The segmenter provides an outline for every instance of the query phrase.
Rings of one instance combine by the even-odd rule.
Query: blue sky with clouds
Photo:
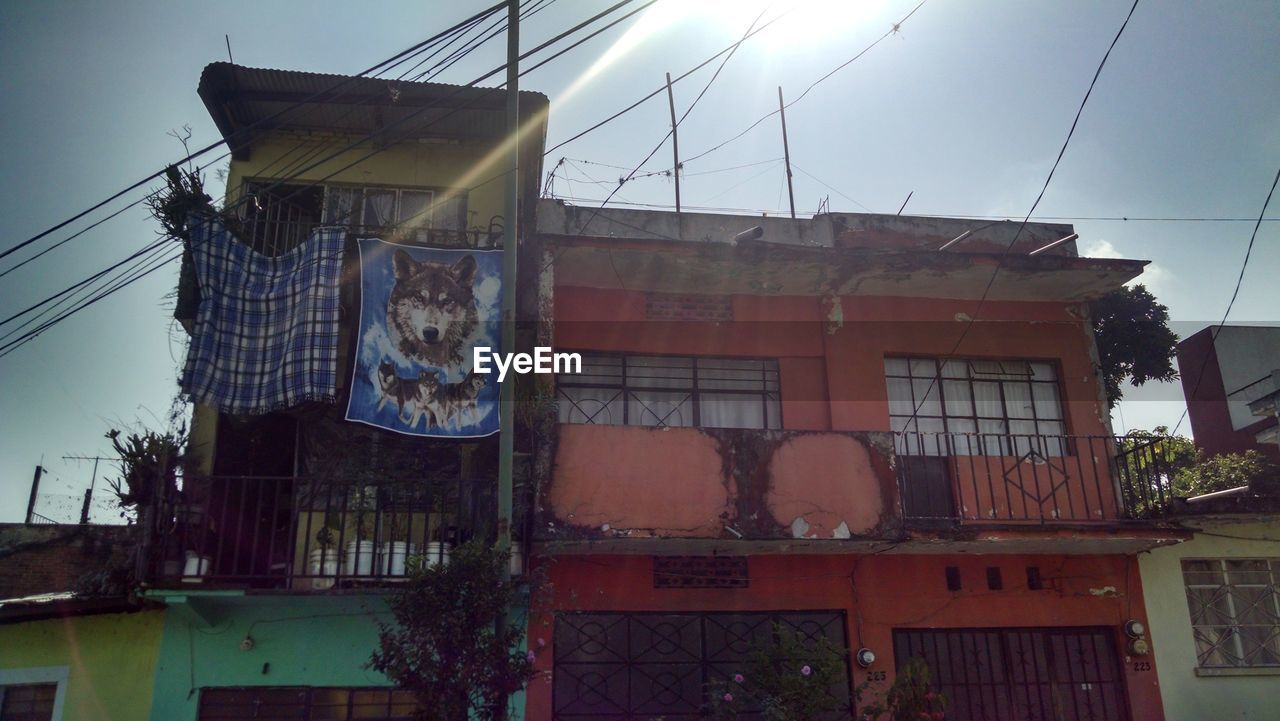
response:
[[[26,238],[172,161],[182,149],[165,133],[189,124],[197,147],[218,137],[194,89],[205,63],[226,59],[225,32],[238,64],[339,73],[355,73],[479,9],[480,3],[181,2],[153,0],[115,3],[53,0],[0,5],[0,149],[4,247]],[[928,1],[895,35],[820,85],[787,113],[798,208],[810,212],[828,194],[833,210],[894,212],[911,192],[907,213],[1021,215],[1035,198],[1099,61],[1130,3],[1088,0],[1066,3]],[[1280,160],[1280,5],[1265,0],[1227,3],[1143,0],[1105,69],[1038,215],[1256,218]],[[183,335],[168,319],[176,270],[169,266],[72,318],[0,361],[0,521],[21,519],[33,466],[49,467],[48,494],[78,494],[89,480],[90,466],[60,456],[103,453],[107,428],[139,421],[156,426],[170,405]],[[552,101],[551,145],[630,103],[738,38],[765,3],[665,1],[524,78],[525,87],[546,93]],[[776,107],[779,84],[790,97],[876,39],[915,2],[800,2],[787,19],[745,43],[680,130],[681,155],[693,158]],[[1252,222],[1076,221],[1083,250],[1153,260],[1149,282],[1185,334],[1216,321],[1226,307],[1252,227]],[[779,211],[786,203],[778,128],[772,118],[737,141],[686,166],[682,193],[685,204]],[[0,280],[0,311],[6,316],[133,252],[156,236],[144,210],[134,209]],[[555,187],[559,194],[602,199],[619,170],[577,161],[632,167],[665,135],[669,113],[661,95],[623,118],[553,154],[572,158]],[[1263,224],[1232,322],[1278,322],[1274,278],[1280,277],[1280,222]],[[1117,429],[1175,422],[1182,409],[1178,385],[1131,392]],[[555,0],[523,29],[526,49],[607,5],[579,0]],[[503,61],[503,43],[497,40],[440,79],[463,83]],[[640,203],[670,203],[671,183],[658,176],[628,184],[615,198]],[[682,112],[714,70],[711,66],[675,88]],[[666,147],[648,165],[660,170],[671,157]],[[760,161],[750,168],[694,175]]]

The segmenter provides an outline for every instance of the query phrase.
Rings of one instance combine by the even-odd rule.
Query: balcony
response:
[[[546,487],[534,540],[557,552],[689,553],[815,551],[895,546],[919,538],[921,543],[994,542],[1011,537],[1001,527],[1055,532],[1023,534],[1028,548],[1056,544],[1056,531],[1083,528],[1079,548],[1104,549],[1106,543],[1144,547],[1150,535],[1138,521],[1158,519],[1169,497],[1160,439],[1129,439],[1098,436],[1034,436],[890,433],[561,424],[552,477]],[[1122,524],[1132,525],[1133,533],[1113,533]]]
[[[1160,438],[1119,438],[1107,436],[1062,436],[940,433],[895,433],[898,481],[904,520],[911,526],[950,525],[991,525],[1106,524],[1159,517],[1170,497]]]
[[[489,537],[496,512],[493,479],[440,482],[361,482],[293,477],[217,476],[186,479],[182,496],[156,538],[148,563],[148,578],[152,586],[227,587],[315,592],[377,586],[404,580],[412,558],[428,564],[447,563],[450,547],[476,537]]]

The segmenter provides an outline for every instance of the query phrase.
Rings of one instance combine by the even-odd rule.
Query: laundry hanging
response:
[[[218,217],[191,222],[191,251],[202,295],[180,384],[182,392],[194,402],[210,405],[230,414],[260,414],[297,406],[305,402],[335,402],[339,325],[339,284],[346,231],[341,228],[319,228],[292,250],[275,257],[261,255],[233,237]]]

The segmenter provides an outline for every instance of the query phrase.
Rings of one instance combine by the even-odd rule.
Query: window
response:
[[[244,203],[240,210],[245,226],[245,233],[252,248],[263,255],[276,256],[287,253],[306,239],[319,222],[324,195],[324,189],[318,186],[296,185],[281,185],[265,182],[246,182],[244,186]]]
[[[776,628],[788,629],[802,643],[825,639],[838,650],[847,646],[843,611],[811,611],[776,613],[561,613],[556,616],[554,635],[554,671],[552,675],[553,721],[649,721],[660,718],[670,721],[703,719],[708,684],[723,682],[742,671],[752,650],[773,642]],[[841,658],[845,670],[827,693],[837,711],[817,717],[824,720],[851,719],[848,658]],[[742,719],[762,719],[761,709],[748,709]]]
[[[463,230],[465,223],[465,196],[460,194],[446,196],[429,189],[414,188],[367,187],[332,185],[327,187],[324,217],[327,224],[360,226],[366,228],[385,228],[400,227],[411,229]]]
[[[50,721],[53,717],[53,712],[57,689],[57,683],[43,683],[41,684],[31,684],[0,686],[0,721]]]
[[[1065,426],[1055,365],[1048,362],[1017,360],[1007,361],[892,357],[884,359],[892,431],[898,434],[898,452],[907,455],[1022,455],[1034,451],[1043,456],[1066,456]]]
[[[387,688],[297,687],[251,687],[247,688],[209,688],[201,691],[198,718],[202,721],[223,720],[248,721],[252,720],[305,719],[332,721],[408,721],[417,717],[418,704],[412,692]]]
[[[664,356],[592,354],[582,354],[582,373],[557,376],[560,423],[647,426],[652,427],[781,428],[781,419],[778,366],[776,360]]]
[[[61,719],[67,680],[69,676],[69,667],[61,667],[0,669],[0,721],[57,721]]]
[[[1264,559],[1183,559],[1182,568],[1199,668],[1216,668],[1280,667],[1280,558]]]

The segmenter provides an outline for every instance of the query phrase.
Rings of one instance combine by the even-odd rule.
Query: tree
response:
[[[1113,407],[1123,396],[1121,384],[1127,377],[1134,386],[1140,386],[1149,381],[1170,382],[1179,376],[1173,366],[1177,337],[1168,327],[1168,310],[1141,284],[1120,288],[1091,303],[1093,328],[1109,407]]]
[[[412,563],[409,580],[387,599],[396,623],[380,625],[380,648],[374,651],[368,666],[387,675],[398,687],[415,692],[420,703],[419,718],[428,721],[467,721],[470,717],[488,721],[509,695],[521,689],[533,674],[532,659],[518,648],[524,632],[513,623],[499,635],[494,629],[494,618],[509,611],[513,595],[512,583],[502,581],[502,570],[510,557],[477,540],[454,549],[447,564]]]
[[[1151,431],[1136,430],[1118,441],[1121,480],[1126,486],[1131,512],[1140,517],[1162,511],[1165,503],[1174,498],[1186,498],[1247,485],[1260,493],[1280,486],[1280,470],[1258,451],[1207,456],[1189,438],[1169,435],[1168,427],[1160,426]]]

